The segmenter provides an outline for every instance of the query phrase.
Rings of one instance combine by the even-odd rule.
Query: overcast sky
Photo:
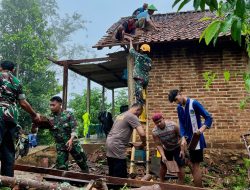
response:
[[[172,4],[175,0],[151,0],[147,1],[137,0],[69,0],[57,0],[59,6],[60,12],[63,14],[76,12],[80,13],[83,17],[83,19],[89,21],[86,25],[87,30],[79,32],[74,35],[72,39],[92,49],[98,57],[104,56],[108,52],[112,52],[117,51],[117,47],[113,47],[110,51],[107,47],[102,50],[97,50],[92,48],[102,36],[104,36],[108,28],[114,23],[118,21],[121,17],[130,16],[135,9],[142,6],[143,3],[154,4],[158,10],[155,14],[159,13],[163,13],[176,12],[177,8],[172,9]],[[183,8],[183,10],[192,10],[192,6],[189,5]]]
[[[177,8],[172,9],[172,4],[175,0],[150,0],[146,1],[138,0],[57,0],[59,8],[60,14],[71,14],[76,11],[82,15],[84,20],[88,21],[86,25],[87,31],[80,31],[72,35],[72,41],[79,43],[90,49],[94,52],[88,56],[90,58],[91,56],[102,57],[108,53],[117,51],[122,49],[119,47],[114,47],[110,49],[106,48],[101,50],[93,49],[92,46],[96,44],[105,34],[108,28],[112,26],[112,24],[118,21],[121,17],[130,16],[135,9],[142,6],[143,3],[154,4],[158,11],[155,12],[155,14],[159,13],[163,13],[176,12]],[[86,81],[81,76],[78,80],[73,80],[71,75],[69,87],[69,93],[81,93],[86,86]],[[190,4],[182,9],[183,11],[188,10],[192,10],[192,6]],[[108,92],[108,98],[110,101],[110,92]],[[92,87],[97,85],[92,83]],[[80,59],[84,57],[79,57]]]

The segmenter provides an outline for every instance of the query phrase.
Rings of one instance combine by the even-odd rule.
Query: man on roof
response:
[[[135,35],[136,27],[136,19],[137,21],[136,17],[132,17],[127,20],[126,20],[121,24],[117,30],[115,37],[118,41],[122,41],[127,38],[132,36],[129,35]]]
[[[152,16],[155,10],[156,12],[157,10],[156,8],[153,4],[149,6],[147,11],[142,12],[137,15],[138,22],[137,20],[136,25],[136,27],[139,28],[146,30],[150,30],[152,28],[158,31],[159,31],[159,28],[158,27],[152,19],[151,15]]]
[[[144,3],[142,7],[137,8],[133,13],[132,16],[136,16],[140,13],[146,11],[148,8],[148,4],[146,3]]]

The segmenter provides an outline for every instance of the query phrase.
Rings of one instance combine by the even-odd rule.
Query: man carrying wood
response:
[[[175,122],[167,120],[166,121],[161,113],[155,113],[152,118],[153,122],[154,122],[155,126],[152,131],[153,138],[156,144],[158,150],[161,156],[162,161],[161,159],[160,178],[161,182],[164,182],[165,176],[168,168],[166,167],[166,163],[169,161],[175,160],[177,164],[179,169],[178,176],[178,183],[183,185],[184,181],[184,167],[185,163],[184,158],[184,146],[180,147],[180,142],[179,144],[180,136],[180,131]]]
[[[117,117],[107,138],[106,142],[107,154],[106,152],[109,169],[109,175],[115,177],[127,178],[127,169],[126,152],[126,148],[128,147],[131,135],[132,135],[133,129],[137,129],[136,130],[139,135],[142,142],[134,147],[138,148],[142,148],[146,146],[146,137],[145,132],[143,127],[139,121],[138,117],[141,115],[143,109],[141,104],[137,103],[134,103],[129,110],[117,116]]]
[[[69,153],[70,153],[77,163],[78,165],[84,173],[88,173],[87,158],[87,157],[81,146],[79,141],[76,138],[76,132],[77,122],[73,114],[69,111],[63,110],[62,107],[62,100],[59,96],[55,96],[50,99],[50,108],[51,110],[50,121],[53,127],[50,130],[55,140],[57,153],[56,168],[62,170],[68,170],[68,161]]]
[[[203,162],[203,149],[206,148],[206,144],[205,139],[203,134],[205,130],[210,128],[212,124],[212,117],[202,105],[196,100],[191,99],[186,96],[182,95],[182,94],[179,90],[175,89],[170,91],[168,96],[170,103],[174,102],[178,105],[177,108],[178,115],[180,128],[181,142],[181,146],[187,146],[187,143],[195,148],[189,148],[189,152],[191,164],[191,168],[195,186],[202,187],[202,171],[200,167],[200,163]],[[202,124],[201,119],[201,115],[206,121]]]

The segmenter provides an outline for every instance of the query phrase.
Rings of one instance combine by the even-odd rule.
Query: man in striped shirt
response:
[[[154,129],[152,130],[153,138],[156,144],[158,150],[161,155],[162,161],[161,159],[160,178],[161,182],[164,182],[165,177],[167,170],[166,163],[168,159],[170,161],[174,159],[176,161],[179,168],[178,179],[178,183],[183,185],[184,181],[184,167],[185,163],[184,158],[184,149],[181,148],[179,143],[180,137],[180,132],[175,122],[167,120],[166,121],[161,113],[155,113],[152,118],[153,121],[155,125]]]

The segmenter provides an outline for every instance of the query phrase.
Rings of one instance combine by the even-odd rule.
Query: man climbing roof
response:
[[[158,27],[152,19],[151,16],[153,15],[154,11],[157,11],[156,7],[152,4],[148,7],[148,10],[140,13],[137,16],[138,22],[137,20],[136,25],[137,28],[141,28],[146,30],[150,30],[152,28],[158,31],[159,31],[159,28]]]
[[[140,13],[146,11],[148,8],[148,4],[146,3],[144,3],[142,7],[137,8],[133,13],[132,16],[136,16]]]

